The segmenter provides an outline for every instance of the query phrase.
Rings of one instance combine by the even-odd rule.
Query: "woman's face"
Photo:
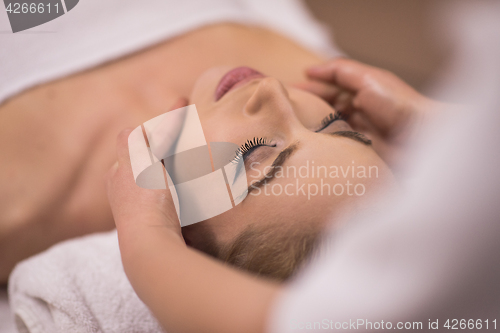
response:
[[[332,107],[316,96],[301,90],[286,86],[276,79],[258,74],[247,68],[240,68],[228,73],[232,68],[218,67],[205,72],[198,80],[190,97],[190,104],[196,105],[207,142],[231,142],[242,146],[249,141],[253,142],[242,150],[249,186],[254,183],[245,199],[231,210],[201,223],[184,228],[185,236],[192,241],[209,231],[215,238],[216,243],[223,244],[230,242],[249,225],[261,226],[271,223],[295,225],[308,223],[321,228],[334,213],[352,211],[381,184],[392,185],[394,181],[391,171],[374,151],[366,138],[353,131],[346,122],[337,118]],[[270,176],[274,169],[274,176],[264,179],[264,175]],[[273,162],[277,167],[271,169]]]

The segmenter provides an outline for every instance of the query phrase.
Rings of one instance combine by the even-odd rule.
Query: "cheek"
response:
[[[207,112],[199,111],[200,119],[205,137],[208,142],[231,142],[236,143],[241,141],[243,137],[246,139],[245,132],[238,124],[237,120],[233,119],[233,115],[212,109]]]
[[[189,97],[190,104],[196,104],[198,110],[209,107],[215,102],[214,97],[214,93],[217,86],[221,78],[227,71],[231,69],[230,67],[223,66],[221,67],[216,67],[209,69],[202,74],[197,80],[191,93]]]
[[[325,172],[316,168],[313,175],[313,168],[309,164],[309,174],[304,173],[286,178],[278,179],[259,189],[252,191],[244,201],[234,208],[220,215],[206,221],[202,222],[205,232],[213,233],[218,244],[226,244],[232,240],[250,225],[261,225],[278,224],[289,225],[292,229],[298,224],[313,227],[323,227],[328,223],[339,220],[343,217],[366,207],[366,200],[377,192],[381,185],[392,183],[392,175],[383,162],[369,157],[366,162],[371,164],[373,170],[365,169],[364,165],[358,164],[352,173],[352,165],[347,165],[348,168],[330,168]],[[329,163],[331,167],[340,166]]]
[[[343,148],[344,153],[341,158],[336,162],[330,164],[328,178],[331,182],[332,189],[332,193],[350,201],[358,200],[355,205],[359,206],[359,202],[378,194],[385,189],[389,189],[395,187],[395,180],[393,175],[389,168],[383,161],[371,148],[363,146],[355,142],[351,142],[350,139],[343,139],[343,144],[348,146]]]
[[[206,78],[202,76],[197,80],[191,93],[189,99],[190,104],[196,104],[197,108],[199,108],[202,106],[207,107],[209,99],[210,91],[212,91],[211,87],[213,84],[210,79],[211,78]]]
[[[297,89],[289,88],[290,95],[296,116],[305,127],[309,129],[316,129],[320,124],[322,119],[323,119],[331,113],[336,112],[328,103],[316,96],[306,92]]]

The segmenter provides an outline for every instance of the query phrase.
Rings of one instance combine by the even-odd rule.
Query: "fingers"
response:
[[[328,82],[328,83],[337,85],[341,88],[353,91],[358,91],[364,87],[366,74],[375,70],[373,67],[366,65],[350,59],[342,58],[338,58],[321,65],[315,66],[307,69],[306,73],[308,77],[314,80],[318,80]]]
[[[130,160],[130,156],[128,146],[128,138],[132,130],[127,128],[118,135],[116,148],[117,156],[117,162],[107,174],[107,187],[108,197],[118,231],[122,239],[136,239],[140,237],[147,239],[151,237],[152,234],[158,235],[158,227],[176,235],[181,239],[180,225],[170,191],[169,189],[163,190],[150,190],[139,187],[135,183]],[[184,106],[188,103],[186,99],[180,99],[172,106],[173,110]],[[133,242],[127,241],[128,245]]]
[[[296,88],[307,91],[313,94],[318,96],[330,104],[333,104],[336,98],[341,91],[336,85],[318,81],[307,81],[296,84],[293,86]]]
[[[130,162],[128,147],[128,139],[131,129],[126,129],[118,135],[116,148],[117,156],[117,161],[108,173],[106,182],[109,201],[111,206],[116,225],[118,227],[128,223],[129,218],[137,215],[137,209],[136,205],[141,201],[141,196],[140,189],[135,183]]]
[[[131,193],[140,192],[145,189],[138,188],[135,183],[131,166],[130,155],[128,147],[128,138],[133,129],[125,129],[118,135],[116,148],[118,164],[113,167],[109,176],[117,178],[115,182],[115,186],[126,187],[124,186],[130,187],[126,193]],[[188,102],[186,98],[180,98],[171,106],[171,110],[186,106]],[[146,190],[144,193],[151,193]]]
[[[342,113],[347,117],[355,106],[353,104],[353,100],[356,94],[366,87],[367,83],[368,74],[375,72],[376,69],[353,60],[344,58],[338,58],[321,65],[310,67],[306,72],[311,81],[296,85],[296,87],[306,90],[324,99],[338,111]]]
[[[322,82],[318,81],[308,81],[293,85],[295,86],[293,87],[303,90],[307,91],[321,98],[331,105],[335,110],[341,113],[346,117],[347,117],[352,109],[352,102],[355,95],[350,91],[342,89],[335,85]]]
[[[132,128],[128,128],[119,133],[119,134],[117,138],[117,149],[116,147],[117,155],[117,159],[119,164],[128,165],[126,164],[130,165],[130,159],[128,145],[128,140],[129,136],[133,129]]]
[[[183,126],[184,120],[186,113],[184,112],[173,112],[167,114],[163,121],[157,125],[152,131],[148,133],[149,142],[152,153],[160,160],[171,154]],[[180,98],[171,106],[170,111],[172,111],[184,107],[188,105],[188,100],[185,98]]]

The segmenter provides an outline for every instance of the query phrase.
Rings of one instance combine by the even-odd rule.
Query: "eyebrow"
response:
[[[272,163],[269,171],[265,174],[263,178],[249,185],[247,190],[247,194],[254,190],[262,187],[271,181],[275,178],[277,173],[288,159],[296,152],[299,147],[299,142],[294,142],[286,148],[280,152],[276,158]],[[345,137],[351,139],[369,146],[372,144],[372,141],[367,138],[362,134],[358,132],[352,131],[338,131],[330,133],[323,133],[331,136],[336,136]]]
[[[332,136],[337,136],[349,138],[368,146],[372,146],[372,141],[369,139],[364,135],[358,132],[354,131],[335,131],[337,132],[328,133],[324,133],[324,134]]]

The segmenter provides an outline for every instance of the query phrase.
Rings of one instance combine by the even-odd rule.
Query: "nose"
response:
[[[288,117],[293,113],[293,109],[288,92],[281,82],[272,77],[266,77],[260,81],[256,89],[244,107],[243,112],[249,115],[253,115],[262,114],[267,116],[280,117]]]

